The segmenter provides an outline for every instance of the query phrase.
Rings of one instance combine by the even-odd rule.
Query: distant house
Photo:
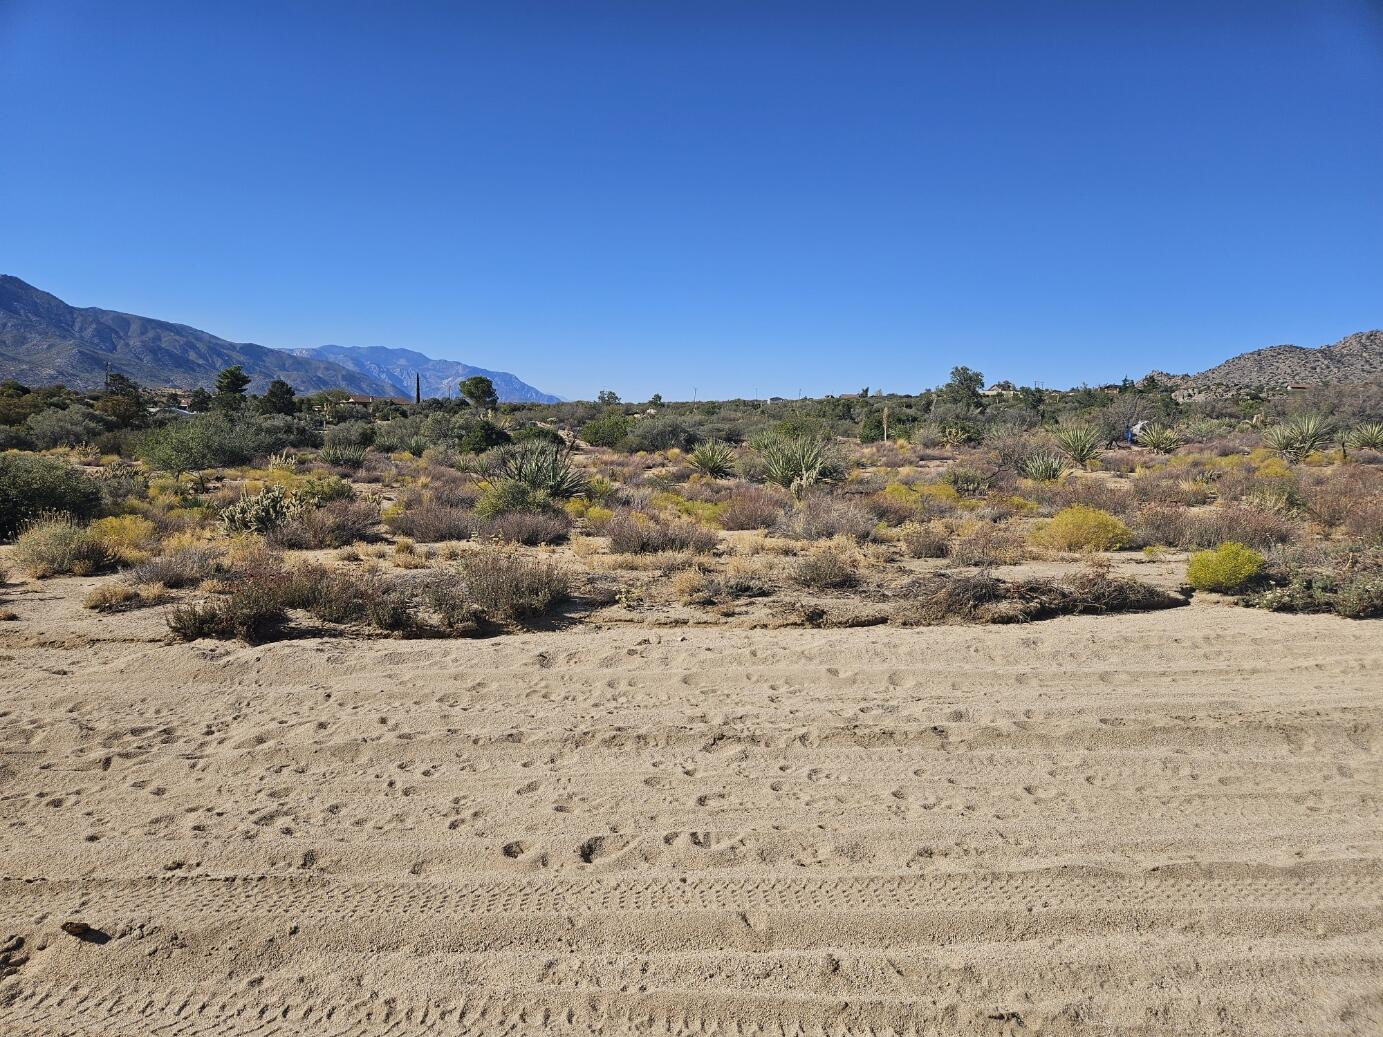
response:
[[[980,395],[989,397],[1013,395],[1015,391],[1011,383],[1001,382],[980,390]]]

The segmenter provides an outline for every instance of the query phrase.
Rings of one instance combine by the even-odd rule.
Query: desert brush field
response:
[[[0,1035],[818,1034],[1367,1035],[1383,1032],[1383,827],[1379,811],[1383,587],[1383,426],[1366,415],[1286,413],[1251,403],[1190,408],[1157,388],[1005,397],[962,411],[936,399],[628,407],[614,403],[479,408],[459,401],[359,406],[336,398],[214,399],[207,413],[182,414],[125,386],[116,400],[0,385],[9,448],[0,457],[0,864]],[[1143,411],[1162,416],[1120,440],[1120,425]]]

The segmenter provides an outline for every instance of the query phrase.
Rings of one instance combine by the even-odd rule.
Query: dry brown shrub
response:
[[[957,564],[975,566],[1014,565],[1026,559],[1026,549],[1024,539],[1021,533],[997,524],[984,523],[973,525],[965,529],[947,544],[947,556]]]

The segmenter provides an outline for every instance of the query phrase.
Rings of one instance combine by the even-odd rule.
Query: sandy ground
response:
[[[263,646],[163,644],[159,610],[104,618],[79,609],[82,580],[56,580],[10,602],[22,621],[0,625],[0,936],[0,1031],[6,1035],[563,1033],[752,1034],[1375,1034],[1383,1032],[1383,834],[1379,806],[1383,626],[1324,617],[1287,617],[1201,602],[1172,612],[993,628],[774,630],[589,627],[476,641],[300,641]],[[96,929],[83,940],[59,929],[74,920]]]

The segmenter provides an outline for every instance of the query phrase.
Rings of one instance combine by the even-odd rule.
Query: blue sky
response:
[[[1226,3],[610,2],[224,4],[0,0],[0,78],[8,124],[0,165],[0,267],[68,300],[186,322],[228,338],[274,345],[395,345],[504,370],[572,399],[609,386],[629,399],[844,392],[868,385],[906,393],[940,382],[958,362],[1016,381],[1061,385],[1207,367],[1233,353],[1283,341],[1316,346],[1383,320],[1383,4],[1361,0]]]

